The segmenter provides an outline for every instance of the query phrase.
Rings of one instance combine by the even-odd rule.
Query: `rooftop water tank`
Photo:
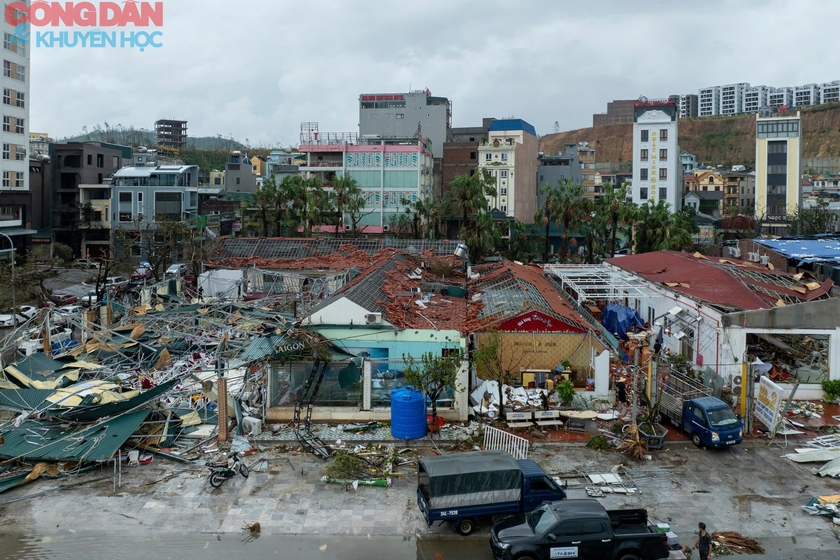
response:
[[[425,437],[427,430],[426,399],[423,393],[410,387],[391,390],[391,431],[394,438],[407,440],[418,439]]]

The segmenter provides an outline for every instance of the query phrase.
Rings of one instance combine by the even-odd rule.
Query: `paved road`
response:
[[[414,501],[415,475],[410,468],[388,488],[360,488],[357,492],[319,482],[325,465],[307,454],[279,453],[270,460],[267,472],[253,472],[247,480],[239,477],[214,490],[206,483],[205,467],[170,464],[160,459],[145,467],[127,468],[122,487],[114,496],[111,481],[102,481],[3,505],[7,501],[62,485],[68,481],[41,481],[0,495],[0,520],[4,532],[56,538],[72,530],[83,534],[93,531],[147,538],[208,535],[240,536],[244,523],[261,522],[263,543],[292,534],[323,538],[341,536],[340,542],[345,543],[394,537],[452,542],[471,551],[471,557],[489,559],[485,529],[466,540],[456,538],[449,527],[427,527]],[[813,496],[840,493],[839,481],[814,476],[807,465],[794,464],[781,457],[783,449],[755,442],[719,451],[700,450],[681,444],[669,445],[649,461],[631,463],[622,455],[570,446],[546,447],[535,450],[531,456],[551,474],[606,472],[619,463],[625,463],[640,492],[634,495],[608,495],[601,499],[606,507],[647,507],[656,520],[668,522],[683,544],[692,542],[697,521],[705,521],[711,530],[733,530],[758,540],[767,550],[766,558],[836,558],[840,546],[829,519],[806,515],[800,508]],[[586,497],[573,478],[569,497]],[[83,476],[90,479],[104,475],[97,473]]]

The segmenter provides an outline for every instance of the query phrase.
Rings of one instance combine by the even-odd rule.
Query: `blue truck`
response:
[[[417,502],[429,526],[436,522],[450,522],[457,532],[465,536],[471,534],[479,525],[481,519],[501,515],[521,514],[532,510],[545,502],[553,502],[567,498],[564,489],[532,460],[516,460],[510,454],[500,451],[476,451],[421,458],[418,464]]]
[[[661,391],[660,404],[660,413],[668,418],[677,426],[690,435],[693,443],[699,447],[705,446],[710,448],[727,447],[743,442],[743,422],[732,410],[730,405],[710,394],[710,390],[702,384],[672,371],[665,381],[660,380],[659,387]]]

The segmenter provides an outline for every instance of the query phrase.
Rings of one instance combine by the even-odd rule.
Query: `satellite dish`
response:
[[[648,98],[645,96],[643,95],[639,97],[639,102],[643,104],[645,104],[648,102]]]

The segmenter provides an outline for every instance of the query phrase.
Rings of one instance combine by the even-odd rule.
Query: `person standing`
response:
[[[617,396],[616,394],[616,399],[619,405],[619,414],[622,416],[626,415],[628,406],[628,402],[626,388],[626,377],[622,376],[616,380],[615,385]]]
[[[694,548],[699,550],[700,560],[708,560],[710,557],[712,540],[710,534],[706,531],[706,527],[705,523],[701,522],[699,524],[699,532],[694,544]]]

